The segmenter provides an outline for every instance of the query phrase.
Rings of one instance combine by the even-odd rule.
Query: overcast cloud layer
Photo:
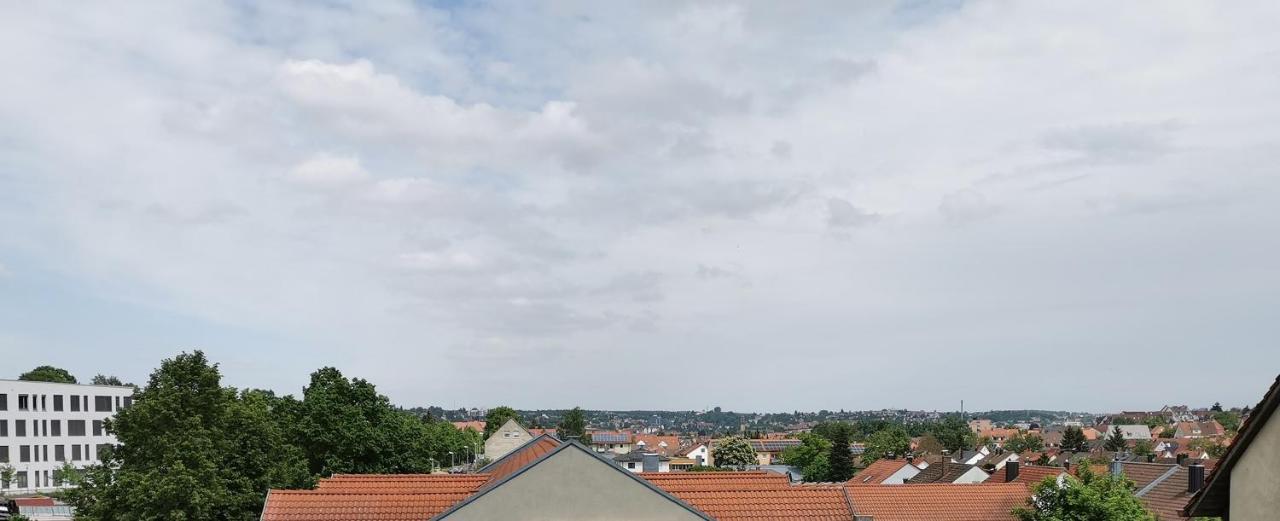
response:
[[[6,2],[0,5],[0,296],[0,347],[10,376],[43,362],[67,367],[84,379],[103,371],[141,382],[162,357],[199,347],[221,362],[229,384],[298,392],[310,371],[327,364],[372,381],[399,403],[536,407],[798,409],[929,408],[1048,408],[1102,410],[1182,403],[1252,405],[1280,369],[1280,31],[1280,2],[1116,2],[829,3],[504,2],[439,6],[388,1],[292,4],[283,2]]]

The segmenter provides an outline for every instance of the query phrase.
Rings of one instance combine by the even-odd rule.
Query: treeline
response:
[[[912,437],[921,437],[917,451],[939,455],[943,450],[955,452],[974,448],[979,441],[965,423],[957,417],[947,417],[939,421],[906,425],[881,420],[850,422],[825,422],[817,425],[809,432],[798,436],[802,443],[783,452],[782,456],[784,463],[801,468],[807,482],[821,481],[842,482],[851,478],[856,469],[850,447],[853,442],[863,443],[863,451],[857,461],[863,467],[879,459],[895,456],[901,457],[911,452]]]
[[[198,351],[165,360],[135,395],[133,405],[106,422],[106,428],[121,444],[102,450],[101,463],[88,467],[72,479],[79,486],[66,492],[66,500],[77,509],[77,520],[103,521],[122,519],[257,520],[268,488],[310,488],[318,478],[337,473],[425,473],[450,463],[450,451],[457,457],[475,453],[482,441],[478,432],[457,430],[449,422],[433,421],[396,408],[366,380],[347,377],[329,366],[314,372],[300,399],[255,389],[241,390],[222,386],[219,368]]]

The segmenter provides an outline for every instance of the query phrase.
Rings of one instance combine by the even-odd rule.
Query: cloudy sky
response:
[[[1280,367],[1280,2],[903,2],[762,3],[574,2],[388,2],[6,2],[0,5],[0,339],[7,377],[48,362],[87,378],[100,371],[141,382],[162,358],[198,347],[222,364],[227,383],[297,393],[313,369],[329,364],[370,380],[400,404],[781,410],[898,407],[1108,409],[1256,402]]]

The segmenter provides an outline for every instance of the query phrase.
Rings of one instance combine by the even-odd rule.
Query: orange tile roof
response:
[[[1139,498],[1147,509],[1158,516],[1161,521],[1171,521],[1181,518],[1181,512],[1194,494],[1188,493],[1188,484],[1189,472],[1186,467],[1176,466],[1171,472],[1145,490],[1140,488],[1138,492]]]
[[[489,475],[492,483],[518,471],[529,463],[559,447],[562,443],[556,438],[548,435],[544,435],[533,439],[499,459],[489,464],[481,470]]]
[[[478,432],[483,433],[486,426],[486,421],[455,421],[451,423],[459,430],[464,430],[468,428],[474,429]]]
[[[812,521],[848,521],[853,519],[845,493],[838,487],[793,487],[786,486],[767,490],[733,491],[699,491],[667,490],[670,494],[719,521],[762,521],[771,520],[784,521],[789,520]]]
[[[790,481],[785,475],[764,471],[748,471],[744,472],[683,472],[661,473],[642,473],[638,475],[667,492],[681,491],[743,491],[776,489],[790,486]]]
[[[316,487],[317,491],[332,493],[435,493],[441,494],[462,493],[469,494],[475,491],[489,479],[489,475],[479,474],[445,474],[441,475],[376,475],[358,476],[342,475],[320,480]]]
[[[1000,521],[1016,519],[1011,512],[1015,507],[1025,506],[1030,495],[1028,487],[1021,483],[984,483],[980,484],[915,484],[893,485],[846,485],[856,515],[871,516],[877,521],[912,521],[942,519],[949,521]]]
[[[441,494],[365,493],[334,493],[315,491],[272,490],[268,494],[260,521],[423,521],[432,517],[469,496],[474,492]]]
[[[639,442],[644,442],[645,450],[652,451],[665,456],[674,456],[681,449],[679,436],[663,436],[643,434],[635,434],[633,437],[638,449]],[[660,446],[662,443],[666,443],[665,447]]]
[[[880,484],[887,478],[894,473],[898,471],[908,464],[906,460],[888,459],[882,459],[874,462],[861,471],[856,474],[850,479],[849,483],[872,484]]]

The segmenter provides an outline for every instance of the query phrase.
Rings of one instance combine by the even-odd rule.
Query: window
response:
[[[0,437],[8,437],[8,420],[0,419]]]
[[[79,396],[73,395],[69,395],[70,407],[70,411],[74,412],[78,412],[81,410]]]
[[[85,436],[85,420],[67,420],[67,426],[68,436]]]
[[[26,420],[14,420],[14,424],[15,436],[22,437],[26,437]]]
[[[132,397],[124,397],[123,400],[123,408],[127,408],[131,407],[133,401]]]
[[[61,420],[52,420],[51,425],[52,429],[51,430],[51,436],[61,436]]]
[[[92,420],[92,428],[93,436],[103,436],[103,422],[100,420]]]
[[[8,407],[7,394],[0,394],[0,411],[7,411]]]
[[[48,445],[44,445],[42,449],[41,461],[47,461],[49,460],[49,456],[48,452],[49,447]]]
[[[28,475],[27,471],[19,471],[16,475],[17,488],[24,489],[28,488]]]
[[[55,454],[54,459],[57,461],[64,462],[66,461],[65,446],[63,445],[55,445]]]
[[[41,395],[40,398],[40,410],[45,411],[47,411],[47,395]]]
[[[29,410],[30,406],[30,395],[20,394],[18,397],[18,410],[25,411]]]
[[[64,403],[64,395],[54,395],[53,402],[53,407],[55,412],[59,412],[63,411]]]
[[[95,396],[94,405],[94,412],[112,412],[112,401],[110,396]]]
[[[9,447],[6,445],[0,445],[0,463],[8,463],[10,458],[9,451]]]
[[[635,463],[633,462],[627,462],[627,468],[630,469],[635,469]]]
[[[121,400],[119,396],[115,396],[117,397],[114,397],[114,404],[115,410],[120,410],[121,408]]]
[[[77,444],[76,445],[72,445],[72,449],[71,458],[72,461],[81,461],[82,457],[81,445]]]
[[[19,447],[19,462],[31,462],[31,446],[27,445],[23,445]]]

